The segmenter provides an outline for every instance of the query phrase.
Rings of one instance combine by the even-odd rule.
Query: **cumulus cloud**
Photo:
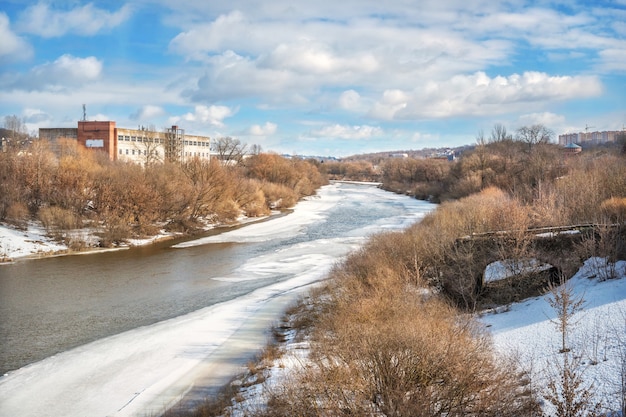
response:
[[[11,87],[20,90],[64,90],[68,88],[82,85],[88,82],[97,80],[101,75],[103,66],[101,61],[94,57],[81,58],[66,54],[67,55],[63,55],[53,62],[49,62],[35,67],[26,74],[18,75],[12,83]]]
[[[144,105],[134,113],[130,115],[131,120],[136,120],[145,121],[149,120],[163,116],[166,112],[162,107],[153,105]]]
[[[622,49],[607,49],[599,52],[599,56],[601,61],[597,67],[598,70],[603,72],[612,71],[626,72],[626,43]]]
[[[201,124],[208,124],[212,126],[220,127],[224,126],[223,120],[234,115],[237,112],[226,106],[213,105],[209,106],[201,105],[196,105],[193,113],[189,112],[182,116],[181,119],[190,122],[195,122]]]
[[[258,66],[292,71],[296,73],[322,75],[341,73],[370,73],[376,71],[379,67],[376,57],[364,51],[340,55],[327,44],[308,40],[301,40],[297,42],[281,43],[272,50],[270,54],[259,62]]]
[[[131,8],[127,3],[114,13],[96,7],[91,3],[66,11],[51,9],[47,3],[40,2],[25,9],[18,20],[18,26],[21,31],[46,38],[59,37],[70,33],[91,36],[103,30],[116,27],[129,18],[131,14]]]
[[[311,132],[313,136],[336,138],[343,139],[365,139],[381,135],[383,132],[381,128],[367,125],[359,125],[351,126],[347,125],[333,124]]]
[[[526,126],[538,124],[541,124],[545,126],[549,126],[551,128],[560,127],[564,125],[566,121],[564,116],[549,112],[542,112],[540,113],[534,113],[524,114],[520,116],[518,122],[519,126]]]
[[[0,12],[0,39],[3,39],[0,43],[0,62],[12,60],[16,60],[28,58],[32,55],[32,48],[29,43],[12,31],[9,19],[5,13]]]
[[[345,110],[352,111],[357,111],[362,109],[363,105],[362,101],[361,96],[357,91],[352,89],[342,92],[338,100],[338,107]]]
[[[250,127],[249,134],[255,136],[267,136],[275,134],[277,130],[277,124],[270,122],[266,122],[263,126],[256,124]]]
[[[414,91],[387,90],[372,108],[369,114],[373,117],[389,120],[394,119],[444,118],[456,116],[477,116],[504,113],[510,111],[521,111],[551,102],[572,99],[593,97],[602,93],[604,87],[596,76],[554,76],[541,72],[525,72],[521,74],[513,74],[506,77],[502,76],[490,77],[485,72],[477,72],[470,75],[457,75],[444,82],[431,81]]]
[[[37,91],[68,92],[88,83],[98,80],[101,76],[103,67],[102,62],[93,56],[84,58],[76,57],[66,54],[52,62],[48,62],[34,67],[29,71],[25,73],[4,74],[0,83],[5,90],[20,91]]]

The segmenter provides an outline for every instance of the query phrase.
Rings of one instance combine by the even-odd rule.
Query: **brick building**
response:
[[[115,121],[79,121],[76,128],[39,128],[39,135],[40,139],[49,141],[54,150],[59,139],[64,138],[75,139],[80,144],[86,148],[105,152],[111,160],[121,160],[144,164],[154,162],[161,162],[167,159],[183,161],[196,157],[202,159],[208,160],[211,156],[210,148],[211,142],[209,137],[190,135],[186,135],[183,129],[173,126],[162,132],[152,131],[144,128],[134,129],[118,128]]]

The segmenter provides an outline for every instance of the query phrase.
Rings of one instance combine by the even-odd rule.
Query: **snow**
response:
[[[24,257],[42,256],[49,255],[53,253],[63,252],[68,250],[67,246],[56,242],[51,238],[47,237],[43,228],[31,225],[24,231],[8,227],[0,224],[0,260],[5,259],[14,259]]]
[[[530,259],[526,260],[496,261],[490,264],[485,268],[484,275],[484,279],[485,283],[493,282],[509,278],[519,274],[530,272],[538,272],[550,269],[552,266],[548,264],[541,264],[535,259]]]
[[[590,258],[568,282],[575,297],[582,297],[585,301],[582,310],[574,315],[570,333],[567,341],[574,357],[579,359],[583,377],[587,384],[592,384],[598,400],[612,410],[619,409],[618,395],[620,383],[621,367],[626,365],[626,261],[620,261],[608,267],[602,258]],[[561,347],[561,336],[554,323],[556,314],[548,302],[548,295],[529,299],[506,308],[504,312],[488,314],[481,318],[493,336],[494,345],[499,352],[515,357],[525,369],[531,370],[534,386],[545,386],[548,379],[553,377],[556,371],[555,364],[561,363],[563,355],[558,352]],[[615,273],[614,279],[603,279],[611,272]]]

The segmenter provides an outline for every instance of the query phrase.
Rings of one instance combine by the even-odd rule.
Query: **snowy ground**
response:
[[[52,239],[46,236],[44,229],[33,225],[24,231],[19,230],[0,224],[0,260],[12,260],[23,257],[31,257],[44,256],[56,253],[62,253],[68,250],[67,246],[56,242]]]
[[[591,257],[566,285],[570,285],[574,295],[584,299],[583,309],[573,317],[571,331],[567,341],[573,357],[580,361],[580,369],[587,384],[593,384],[593,388],[596,392],[596,399],[612,410],[619,409],[619,395],[621,395],[621,376],[626,363],[626,261],[621,261],[612,266],[615,278],[602,280],[607,274],[606,266],[603,259]],[[555,365],[561,363],[563,355],[558,352],[561,347],[561,335],[555,326],[554,321],[556,314],[548,302],[548,297],[531,298],[523,302],[511,305],[507,311],[483,316],[481,320],[487,325],[492,334],[496,348],[502,353],[516,357],[525,368],[531,370],[535,386],[545,386],[548,379],[553,378],[557,369]]]

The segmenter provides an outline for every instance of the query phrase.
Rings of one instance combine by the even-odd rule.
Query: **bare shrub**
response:
[[[600,206],[600,209],[606,217],[609,222],[618,223],[626,223],[626,197],[617,198],[616,196],[611,198],[603,201]]]
[[[623,259],[626,255],[626,226],[599,225],[593,228],[589,228],[583,232],[583,237],[580,242],[576,247],[576,251],[582,259],[587,259],[591,258],[591,264],[598,279],[602,281],[615,278],[619,275],[616,266],[618,260]]]
[[[81,224],[80,219],[72,210],[56,206],[49,207],[45,207],[39,210],[38,217],[48,232],[52,234],[68,231],[80,227]]]
[[[314,365],[304,371],[297,383],[297,391],[285,386],[270,404],[270,410],[281,410],[276,414],[270,411],[267,415],[283,415],[305,407],[311,415],[347,415],[420,416],[521,415],[535,408],[517,373],[509,366],[495,361],[488,338],[470,322],[459,319],[454,310],[439,302],[415,302],[415,298],[396,295],[394,304],[385,294],[388,289],[372,290],[370,296],[356,300],[351,311],[342,299],[321,331],[316,332],[318,338],[314,346]]]
[[[9,205],[6,211],[6,221],[19,229],[26,230],[27,226],[28,219],[30,218],[30,214],[28,208],[24,203],[18,202],[14,202]]]
[[[265,197],[267,206],[273,209],[283,209],[292,207],[298,200],[298,196],[295,191],[284,185],[267,182],[261,182],[261,189]]]

